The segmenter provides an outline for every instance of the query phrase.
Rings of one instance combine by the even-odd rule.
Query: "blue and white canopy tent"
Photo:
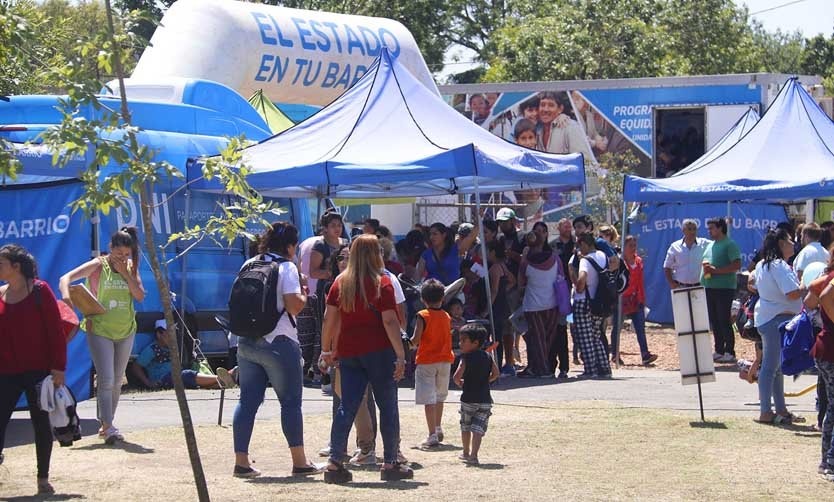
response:
[[[364,76],[340,97],[308,119],[281,133],[244,150],[243,161],[253,170],[247,179],[252,187],[267,196],[365,198],[372,197],[423,196],[460,193],[490,192],[550,186],[582,187],[586,182],[582,154],[557,155],[534,151],[508,142],[475,125],[426,88],[383,47],[379,57]],[[218,183],[201,180],[201,164],[195,164],[188,170],[192,190],[223,190]]]
[[[834,123],[824,113],[796,79],[789,79],[761,119],[730,148],[716,154],[711,151],[674,176],[664,179],[653,179],[627,176],[624,182],[624,200],[632,202],[711,202],[745,200],[800,200],[828,196],[834,191]]]
[[[464,193],[475,194],[476,205],[480,206],[480,193],[557,186],[580,188],[585,184],[584,160],[581,154],[558,155],[535,151],[513,144],[493,135],[465,118],[427,88],[383,48],[379,57],[364,76],[340,97],[308,119],[281,133],[244,150],[242,161],[252,170],[246,181],[264,196],[363,198],[379,197],[424,196]],[[191,190],[222,191],[223,187],[214,180],[202,180],[202,163],[195,163],[189,167],[188,176]],[[488,295],[490,286],[488,275],[485,279]]]

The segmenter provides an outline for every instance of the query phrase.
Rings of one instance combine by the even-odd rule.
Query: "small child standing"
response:
[[[486,328],[478,324],[469,324],[460,329],[461,362],[454,376],[455,383],[464,390],[461,396],[460,420],[463,450],[460,459],[471,465],[479,465],[478,455],[482,439],[486,432],[491,411],[492,403],[489,384],[499,378],[499,370],[494,360],[483,349],[488,337]]]
[[[424,405],[428,432],[428,436],[420,447],[427,448],[438,446],[443,439],[442,418],[444,403],[448,393],[451,365],[455,361],[452,349],[451,320],[447,312],[442,309],[445,288],[441,282],[431,279],[424,282],[421,291],[421,298],[427,308],[417,313],[414,335],[410,343],[417,346],[415,377],[415,401],[417,405]]]

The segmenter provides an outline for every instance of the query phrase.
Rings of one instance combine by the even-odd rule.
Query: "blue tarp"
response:
[[[265,195],[302,197],[331,196],[350,198],[427,195],[476,192],[476,176],[479,191],[490,192],[549,186],[581,187],[585,180],[582,154],[555,155],[526,149],[497,137],[468,120],[425,87],[383,48],[379,57],[362,79],[332,103],[305,121],[244,151],[243,161],[252,169],[247,179],[251,186]],[[197,190],[223,190],[217,182],[201,180],[201,164],[189,167],[189,180],[197,180],[191,188]]]
[[[651,309],[647,320],[660,323],[673,323],[673,318],[670,291],[664,275],[663,267],[666,251],[671,243],[682,238],[681,223],[684,218],[693,218],[699,222],[698,237],[708,238],[706,220],[710,218],[727,216],[727,203],[699,203],[697,204],[671,204],[651,205],[643,206],[636,217],[630,218],[629,232],[637,237],[639,252],[644,260],[644,274],[647,306]],[[742,266],[745,270],[755,252],[759,248],[768,229],[787,219],[786,213],[782,205],[737,203],[731,206],[732,223],[730,229],[730,236],[737,244],[742,254]]]
[[[39,277],[48,282],[56,297],[60,297],[58,282],[61,275],[90,259],[91,237],[89,223],[80,212],[72,213],[69,204],[81,195],[83,187],[79,181],[51,186],[46,185],[24,189],[10,189],[0,190],[0,205],[3,209],[0,219],[0,244],[17,243],[32,251],[37,261]],[[67,348],[66,380],[79,401],[90,398],[90,373],[92,365],[87,346],[85,333],[80,331]],[[19,406],[25,406],[25,400],[21,399]]]
[[[834,192],[834,124],[795,79],[789,79],[760,121],[731,148],[719,154],[700,159],[674,176],[664,179],[651,179],[627,176],[624,183],[624,199],[633,202],[693,202],[751,200],[797,200],[828,196]]]

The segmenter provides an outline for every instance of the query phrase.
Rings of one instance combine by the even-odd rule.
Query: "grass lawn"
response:
[[[481,467],[468,467],[457,460],[460,444],[456,404],[449,404],[445,418],[446,441],[437,451],[421,451],[413,447],[425,438],[421,407],[401,405],[404,454],[416,465],[414,481],[382,483],[376,470],[354,469],[354,482],[346,486],[325,485],[320,477],[291,478],[289,457],[278,421],[257,422],[250,452],[264,476],[250,481],[232,478],[232,436],[230,427],[202,426],[198,428],[200,449],[213,500],[343,500],[348,501],[389,500],[520,500],[529,501],[560,500],[834,500],[834,485],[817,475],[821,437],[803,425],[787,428],[759,425],[746,418],[729,418],[706,427],[692,426],[692,417],[666,411],[613,408],[601,403],[577,402],[560,404],[537,403],[496,406],[480,455]],[[70,448],[55,448],[52,461],[52,481],[59,493],[51,500],[192,500],[196,497],[181,430],[169,428],[129,433],[125,445],[110,447],[89,436]],[[7,448],[5,464],[0,467],[0,500],[34,500],[35,467],[34,445]],[[304,422],[309,456],[326,444],[329,429],[329,416],[312,416]]]

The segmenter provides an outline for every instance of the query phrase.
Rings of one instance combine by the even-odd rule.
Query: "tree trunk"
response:
[[[181,375],[181,361],[175,331],[171,297],[167,277],[163,276],[154,242],[151,208],[152,195],[152,185],[146,182],[140,192],[140,205],[145,241],[145,247],[159,292],[168,329],[167,330],[168,345],[171,353],[172,378],[179,408],[187,447],[197,490],[199,502],[210,502],[206,478],[202,466],[193,424]],[[110,0],[105,0],[109,36],[113,52],[113,67],[119,82],[122,118],[127,125],[131,125],[131,120],[125,92],[123,69],[121,63],[119,48],[115,38],[111,4]],[[138,151],[138,143],[134,132],[129,132],[130,148],[134,152]],[[136,262],[135,267],[140,266]]]

